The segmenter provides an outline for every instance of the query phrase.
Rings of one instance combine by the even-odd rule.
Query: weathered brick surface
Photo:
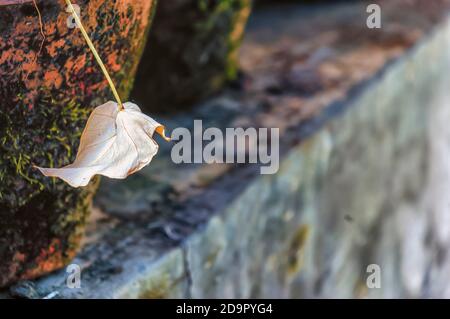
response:
[[[237,79],[237,57],[239,48],[251,7],[251,0],[172,0],[159,2],[155,17],[155,22],[149,35],[149,39],[141,62],[132,94],[132,98],[136,100],[149,111],[156,112],[180,111],[189,109],[196,102],[200,101],[221,89],[227,81]]]
[[[69,164],[75,157],[80,134],[92,109],[112,98],[109,87],[78,29],[67,27],[68,14],[64,0],[36,1],[42,15],[42,27],[46,38],[43,43],[37,11],[31,1],[0,1],[0,141],[0,287],[15,280],[35,277],[64,266],[75,255],[90,208],[92,196],[96,188],[96,182],[82,190],[72,188],[60,181],[42,176],[32,165],[58,167]],[[84,0],[76,2],[80,6],[82,20],[112,75],[123,98],[128,96],[154,6],[154,1],[106,1]]]

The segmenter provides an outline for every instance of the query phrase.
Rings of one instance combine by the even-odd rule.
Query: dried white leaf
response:
[[[95,174],[117,179],[123,179],[149,164],[158,150],[158,145],[152,137],[155,132],[159,133],[164,139],[169,140],[164,134],[164,126],[142,113],[138,106],[129,102],[123,104],[124,109],[120,110],[117,103],[111,101],[95,108],[90,116],[81,137],[79,148],[75,161],[71,164],[62,168],[45,168],[37,167],[45,176],[58,177],[74,187],[86,186]]]

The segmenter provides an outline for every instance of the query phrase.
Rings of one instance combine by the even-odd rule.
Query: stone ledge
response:
[[[397,224],[393,218],[414,219],[418,213],[422,195],[426,192],[430,165],[427,151],[434,141],[428,135],[436,120],[430,114],[446,108],[442,100],[449,82],[445,71],[448,67],[450,25],[447,20],[430,32],[434,18],[412,32],[410,27],[389,27],[400,22],[394,18],[386,21],[385,28],[373,37],[379,42],[367,41],[363,29],[364,4],[336,5],[329,21],[322,26],[320,8],[306,15],[300,6],[285,8],[271,16],[277,32],[268,35],[262,21],[267,21],[268,10],[257,13],[251,23],[241,59],[246,76],[239,87],[199,107],[192,113],[168,119],[169,127],[190,126],[193,118],[202,118],[210,124],[221,127],[232,126],[280,127],[282,132],[282,161],[279,173],[272,176],[258,176],[258,167],[248,165],[217,167],[190,165],[177,167],[169,159],[169,149],[164,149],[155,164],[124,182],[104,180],[84,248],[74,262],[82,266],[82,289],[68,289],[65,285],[66,273],[61,271],[34,282],[37,296],[63,298],[299,297],[424,296],[424,290],[410,288],[399,273],[407,230]],[[371,263],[381,264],[392,281],[383,289],[375,292],[364,289],[365,266]],[[342,23],[348,28],[343,34],[332,34]],[[351,29],[360,37],[344,37]],[[283,10],[289,11],[289,19],[283,19]],[[409,213],[398,207],[410,207]]]

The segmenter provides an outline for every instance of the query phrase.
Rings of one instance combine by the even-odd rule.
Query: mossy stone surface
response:
[[[148,110],[161,112],[186,109],[194,103],[212,94],[221,88],[227,80],[235,80],[237,73],[237,53],[251,9],[251,0],[173,0],[159,2],[153,26],[141,62],[131,97]]]
[[[109,87],[78,29],[68,27],[70,16],[63,0],[36,1],[41,13],[45,42],[41,34],[37,10],[32,3],[14,4],[0,4],[0,101],[0,204],[0,286],[4,286],[16,280],[32,278],[63,266],[74,256],[83,232],[83,227],[89,212],[90,203],[98,182],[96,178],[87,188],[73,189],[60,180],[44,177],[32,166],[59,167],[69,164],[75,158],[80,136],[89,115],[94,107],[113,99]],[[111,74],[123,99],[128,96],[156,3],[152,0],[106,1],[102,0],[79,0],[83,23]]]

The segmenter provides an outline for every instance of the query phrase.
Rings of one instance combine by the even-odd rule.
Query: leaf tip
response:
[[[168,142],[172,141],[171,140],[171,137],[166,136],[165,133],[165,127],[161,125],[156,128],[156,132],[165,140]]]

